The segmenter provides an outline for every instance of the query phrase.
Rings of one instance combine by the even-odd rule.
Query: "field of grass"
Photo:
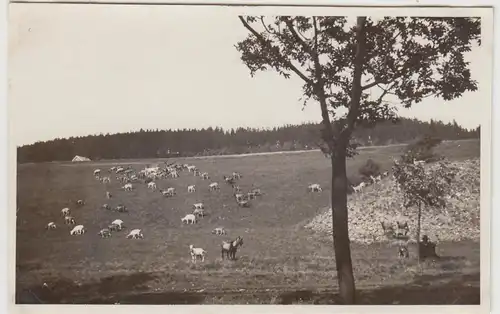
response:
[[[111,184],[104,185],[94,179],[92,173],[95,168],[108,169],[114,162],[25,164],[18,167],[18,199],[16,255],[16,303],[118,303],[153,304],[190,303],[272,303],[279,304],[302,303],[337,303],[335,264],[330,240],[303,228],[304,223],[320,213],[325,206],[329,206],[330,162],[319,152],[300,153],[218,158],[205,158],[178,160],[192,164],[211,175],[211,180],[205,181],[183,172],[179,178],[156,181],[159,188],[175,187],[178,193],[174,198],[166,198],[138,183],[132,193],[119,190],[121,184],[112,178]],[[365,245],[353,244],[352,251],[356,282],[359,289],[359,303],[370,304],[479,304],[479,242],[464,241],[456,243],[440,243],[438,253],[444,257],[440,261],[416,264],[414,248],[411,260],[398,261],[393,248],[382,244]],[[402,146],[363,149],[358,156],[348,162],[348,176],[356,182],[359,168],[369,158],[376,160],[384,170],[390,167],[392,157],[401,152]],[[253,187],[261,188],[265,195],[252,203],[252,208],[239,208],[233,198],[231,187],[223,184],[222,176],[237,170],[244,175],[239,184],[244,190]],[[462,160],[479,157],[479,141],[444,142],[436,151],[453,160]],[[239,234],[245,241],[235,261],[221,261],[219,245],[223,239],[235,239]],[[71,236],[61,217],[63,207],[70,207],[77,223],[85,225],[87,233],[82,236]],[[180,218],[191,211],[192,203],[205,202],[208,215],[194,225],[182,225]],[[116,218],[122,219],[128,228],[103,240],[96,233]],[[191,264],[189,253],[189,244],[204,248],[208,253],[206,262]],[[119,202],[129,207],[130,213],[115,213],[100,208],[105,202],[115,207]],[[145,238],[141,240],[126,240],[127,229],[141,228]],[[321,194],[307,193],[306,188],[310,183],[319,183],[325,188]],[[126,161],[137,170],[158,160]],[[209,231],[218,226],[226,227],[229,236],[214,236]],[[218,181],[221,185],[220,192],[208,192],[208,183]],[[43,228],[50,220],[59,224],[56,230],[48,231]],[[197,192],[188,195],[186,187],[191,184],[196,184]],[[87,203],[79,209],[73,203],[78,199],[84,199]],[[106,190],[115,196],[110,200],[105,199]]]

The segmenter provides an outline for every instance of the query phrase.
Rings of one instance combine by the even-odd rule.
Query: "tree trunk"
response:
[[[421,204],[419,201],[418,206],[417,231],[416,238],[417,236],[417,241],[418,259],[418,263],[420,263],[421,257],[420,241],[421,223]]]
[[[345,151],[339,150],[331,156],[332,170],[332,191],[331,195],[333,236],[335,256],[340,296],[344,304],[355,304],[355,285],[352,265],[348,227],[347,192],[346,159]]]

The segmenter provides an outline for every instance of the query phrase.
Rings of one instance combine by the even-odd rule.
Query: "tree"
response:
[[[375,176],[379,174],[380,174],[380,168],[379,164],[378,164],[370,158],[367,161],[364,165],[360,167],[358,171],[363,178],[365,180],[369,178],[371,177],[369,176]]]
[[[332,166],[332,184],[331,195],[334,249],[340,295],[345,304],[355,304],[355,286],[352,265],[348,229],[346,160],[349,156],[351,134],[357,127],[370,126],[384,120],[397,120],[396,107],[385,100],[390,95],[407,108],[432,95],[447,100],[459,97],[465,92],[477,90],[477,84],[471,77],[464,53],[470,51],[474,42],[480,43],[480,18],[389,17],[378,19],[360,16],[353,21],[349,18],[328,16],[323,17],[287,16],[266,17],[262,16],[239,16],[240,21],[249,33],[245,39],[235,45],[243,63],[249,68],[252,77],[259,71],[272,70],[287,79],[294,75],[303,81],[304,106],[313,101],[320,104],[322,120],[322,139],[327,147]]]
[[[421,138],[415,142],[408,145],[405,153],[402,157],[402,161],[407,163],[411,163],[415,160],[421,160],[426,162],[430,162],[438,160],[439,156],[434,152],[434,148],[442,142],[442,139],[430,135],[426,135]]]
[[[407,209],[413,206],[418,207],[417,224],[417,230],[416,235],[417,247],[420,247],[421,218],[422,214],[422,207],[440,209],[445,208],[446,204],[446,198],[450,193],[451,183],[455,177],[457,172],[456,168],[451,166],[447,161],[443,160],[433,167],[426,168],[421,164],[416,164],[404,162],[398,162],[396,159],[393,166],[393,173],[404,195],[404,207]],[[421,259],[419,249],[419,260]]]

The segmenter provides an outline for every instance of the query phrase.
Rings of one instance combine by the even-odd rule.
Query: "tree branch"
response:
[[[242,16],[239,16],[240,21],[241,21],[245,28],[247,28],[260,42],[262,46],[266,47],[271,51],[273,51],[273,45],[268,41],[260,34],[251,27],[245,20]],[[285,57],[281,55],[278,55],[279,59],[288,67],[294,72],[303,80],[308,84],[312,84],[313,82]]]

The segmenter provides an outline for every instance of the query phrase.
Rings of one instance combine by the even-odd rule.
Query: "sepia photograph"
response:
[[[363,8],[195,5],[140,5],[61,3],[10,3],[9,8],[8,69],[10,165],[9,233],[11,238],[12,302],[16,305],[52,304],[131,305],[460,305],[489,306],[491,124],[493,72],[493,8]]]

